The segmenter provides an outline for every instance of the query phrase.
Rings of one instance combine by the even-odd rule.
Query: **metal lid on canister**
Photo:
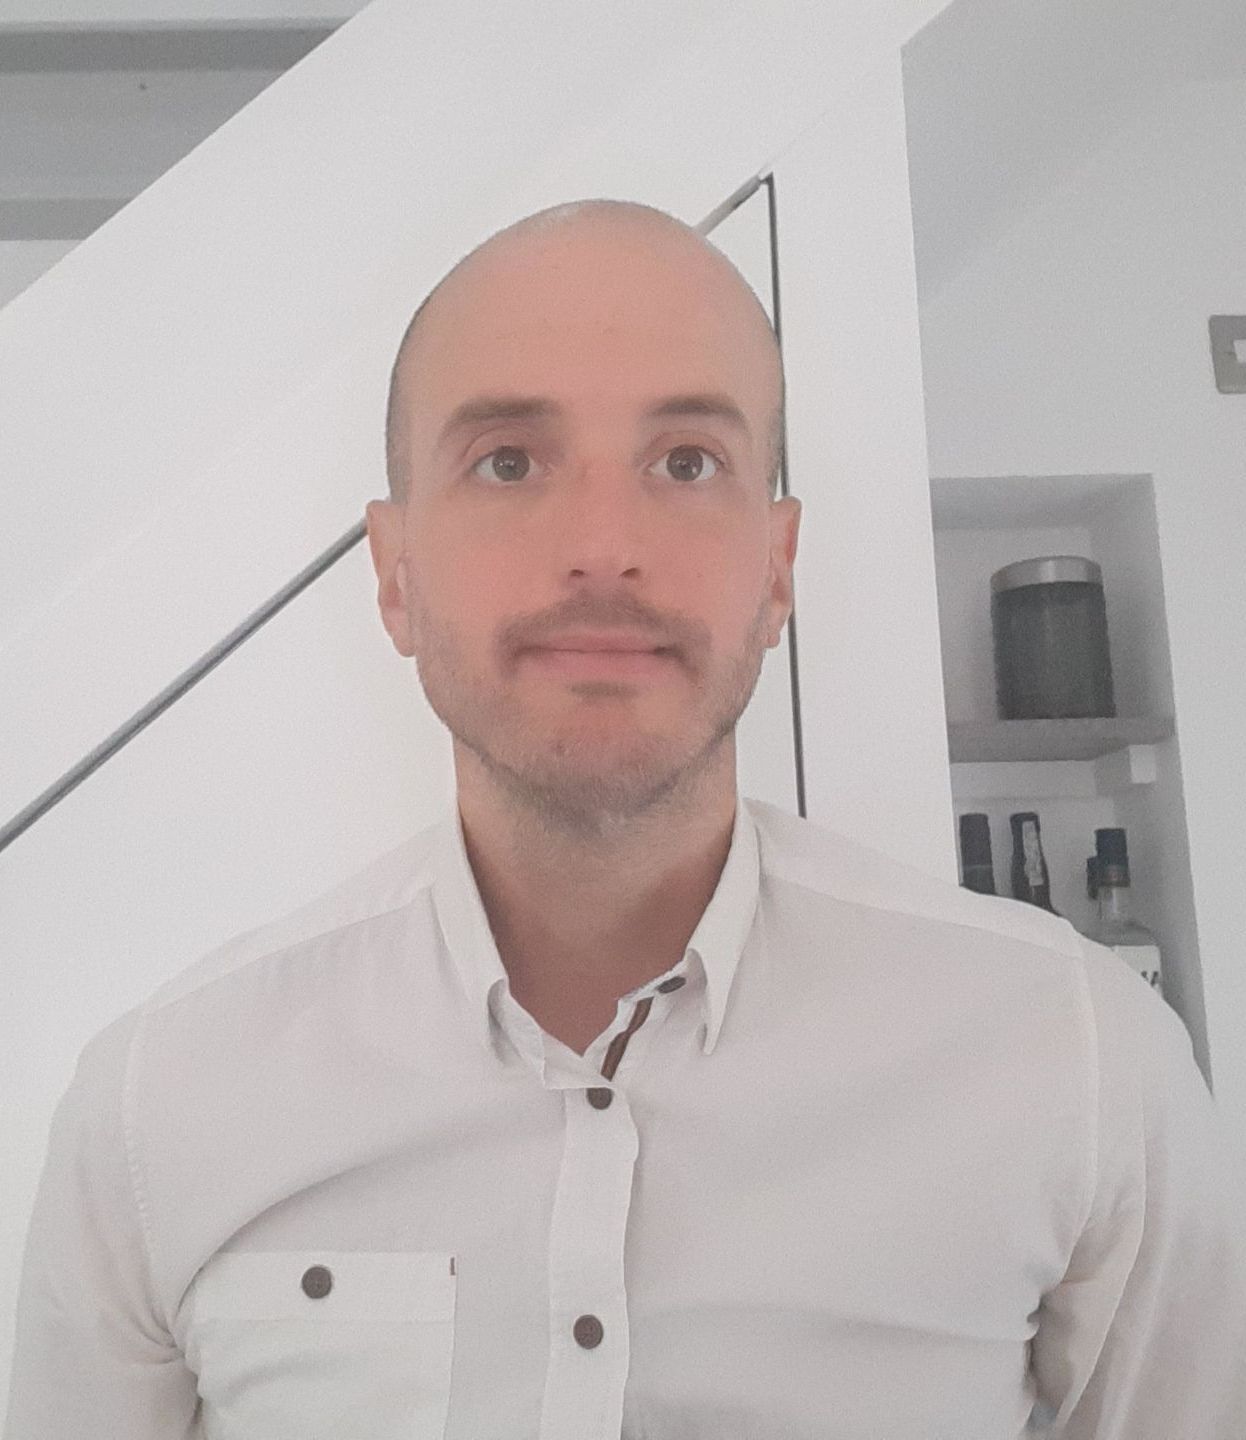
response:
[[[1044,556],[1013,563],[994,573],[991,578],[991,593],[995,594],[1034,585],[1068,582],[1102,584],[1102,572],[1099,564],[1083,557],[1067,556]]]

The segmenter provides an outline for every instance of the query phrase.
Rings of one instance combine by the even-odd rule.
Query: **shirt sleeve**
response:
[[[127,1069],[138,1013],[132,1010],[94,1037],[81,1052],[72,1081],[55,1109],[24,1251],[16,1315],[16,1335],[4,1440],[98,1440],[105,1436],[137,1440],[182,1440],[197,1433],[196,1384],[164,1323],[152,1289],[139,1190],[131,1166],[124,1103]]]
[[[1062,1281],[1043,1297],[1030,1357],[1040,1403],[1036,1419],[1047,1419],[1053,1440],[1246,1440],[1246,1155],[1199,1071],[1185,1025],[1168,1003],[1109,949],[1084,940],[1096,1109],[1087,1215]]]

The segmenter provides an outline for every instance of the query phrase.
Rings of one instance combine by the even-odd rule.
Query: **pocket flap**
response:
[[[341,1321],[447,1321],[453,1319],[456,1283],[451,1252],[350,1252],[301,1250],[288,1252],[218,1252],[202,1269],[195,1282],[194,1310],[197,1320],[219,1319]]]

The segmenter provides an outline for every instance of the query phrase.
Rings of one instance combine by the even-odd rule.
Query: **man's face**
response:
[[[771,502],[767,487],[771,418],[778,400],[778,370],[763,316],[727,269],[687,241],[632,227],[581,226],[512,243],[470,262],[431,302],[407,372],[409,496],[405,509],[383,500],[368,504],[369,531],[384,623],[401,655],[413,655],[430,704],[455,737],[515,800],[558,823],[596,833],[609,819],[625,820],[676,794],[727,743],[754,689],[762,661],[790,612],[799,501]],[[638,668],[565,668],[537,650],[572,628],[640,631],[669,653]],[[452,421],[466,403],[502,398],[541,401],[549,413]],[[689,395],[711,396],[740,410],[743,427],[719,415],[653,414],[655,407]]]

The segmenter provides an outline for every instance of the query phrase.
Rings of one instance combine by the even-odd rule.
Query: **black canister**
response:
[[[1001,719],[1112,717],[1116,715],[1101,569],[1095,562],[1079,557],[1049,555],[1014,563],[992,575],[991,602],[998,712]]]
[[[963,865],[963,887],[976,893],[996,895],[988,815],[984,813],[969,813],[961,815],[959,823],[961,856]]]

